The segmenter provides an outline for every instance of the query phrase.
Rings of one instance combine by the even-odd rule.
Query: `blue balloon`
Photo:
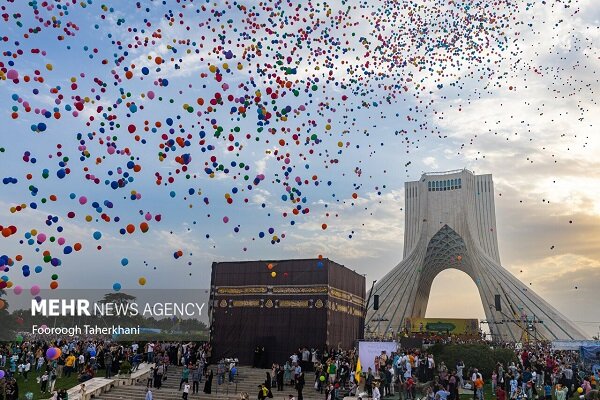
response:
[[[118,292],[119,291],[121,290],[121,284],[117,282],[113,284],[113,290]]]
[[[95,231],[93,234],[93,238],[96,240],[98,240],[102,237],[102,233],[99,231]]]
[[[121,261],[121,265],[124,266],[128,265],[129,262],[127,258],[123,258]]]

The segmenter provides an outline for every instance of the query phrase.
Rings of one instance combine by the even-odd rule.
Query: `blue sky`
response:
[[[39,18],[56,22],[56,29],[34,19],[32,8],[21,2],[4,4],[9,20],[0,27],[0,37],[6,37],[2,78],[12,69],[19,72],[20,80],[1,79],[0,170],[2,177],[16,177],[19,183],[0,185],[0,225],[19,227],[16,235],[0,239],[0,255],[23,256],[5,275],[14,285],[47,287],[54,272],[61,288],[111,288],[114,282],[137,289],[140,276],[147,279],[146,287],[208,288],[211,261],[325,256],[367,275],[367,282],[380,278],[402,258],[404,181],[418,179],[423,172],[467,168],[477,173],[494,174],[499,243],[503,265],[593,335],[600,324],[596,286],[600,282],[598,161],[597,114],[599,13],[591,1],[531,3],[531,7],[468,1],[451,5],[431,0],[421,4],[380,2],[302,3],[303,8],[280,2],[267,2],[274,10],[260,10],[254,22],[239,5],[250,8],[253,3],[209,2],[94,2],[69,7],[69,15],[59,16],[58,1],[39,9]],[[428,316],[484,317],[474,283],[458,271],[445,271],[434,281]],[[232,101],[210,113],[206,109],[214,93],[253,98],[258,89],[262,94],[261,104],[272,114],[290,106],[288,119],[273,117],[260,133],[256,106],[249,106],[246,116],[229,112]],[[63,247],[48,241],[41,245],[19,244],[32,229],[84,245],[82,251],[64,255]],[[168,139],[191,134],[191,145],[168,153],[165,161],[158,158],[163,133]],[[119,230],[130,223],[139,226],[147,212],[162,219],[149,221],[149,232],[120,235]],[[134,173],[127,169],[128,156],[106,152],[114,136],[117,150],[128,148],[142,171]],[[302,192],[300,204],[311,212],[291,217],[293,206],[285,184]],[[271,103],[266,88],[277,88],[276,78],[293,81],[292,88]],[[119,167],[135,179],[116,191],[103,181],[116,179]],[[211,177],[204,171],[212,155],[231,170]],[[70,175],[58,179],[58,151],[69,158]],[[190,179],[186,179],[174,157],[190,153]],[[60,268],[44,264],[40,253],[47,249],[62,260]],[[46,119],[33,110],[58,107],[63,117]],[[91,97],[77,117],[71,115],[78,100],[72,96]],[[98,202],[113,220],[106,224],[92,204]],[[37,202],[37,208],[11,213],[12,206]],[[265,178],[249,191],[243,175],[248,174],[250,183],[258,174]],[[45,82],[23,82],[38,69]],[[80,133],[91,156],[81,161]],[[163,124],[153,132],[143,132],[145,121]],[[281,61],[297,70],[291,76],[276,65]],[[292,36],[300,26],[307,27],[300,42]],[[43,122],[48,126],[44,132],[33,132],[31,126]],[[209,66],[216,65],[224,78],[219,83]],[[48,215],[60,217],[50,228],[44,224]],[[36,25],[42,30],[24,39],[23,34]],[[33,270],[27,278],[21,272],[25,263]],[[31,113],[13,96],[31,103]],[[76,34],[57,41],[65,29]],[[65,97],[56,105],[56,86]],[[85,178],[88,173],[100,179],[99,185]],[[140,200],[130,200],[132,189],[141,194]],[[22,160],[28,150],[37,163]],[[225,132],[215,139],[213,124]],[[102,240],[93,240],[93,232],[102,231]],[[125,103],[133,101],[138,109],[134,113]],[[59,200],[40,203],[54,193]],[[130,123],[136,126],[135,135],[126,131]],[[132,80],[124,77],[134,63]],[[85,206],[78,203],[80,195],[89,199]],[[172,254],[180,249],[185,256],[175,259]],[[100,93],[99,81],[106,83],[105,93]],[[304,141],[315,133],[320,141]],[[291,168],[287,182],[282,168]],[[157,66],[157,55],[167,61]],[[291,135],[300,134],[298,146]],[[209,143],[215,150],[201,151]],[[164,178],[156,185],[156,172]],[[39,189],[33,197],[29,185]],[[47,167],[49,179],[40,176]],[[227,205],[226,193],[235,200]],[[19,118],[11,117],[15,105]],[[158,79],[169,79],[165,88]],[[204,130],[206,144],[199,144]],[[135,141],[137,133],[147,142]],[[281,242],[270,243],[274,234]],[[33,48],[47,53],[31,54]],[[171,175],[175,183],[165,185]]]

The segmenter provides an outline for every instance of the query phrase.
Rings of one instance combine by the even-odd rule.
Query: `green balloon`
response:
[[[321,382],[324,382],[325,380],[325,376],[320,376],[320,378],[319,378]]]

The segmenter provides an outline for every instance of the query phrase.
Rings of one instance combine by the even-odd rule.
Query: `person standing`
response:
[[[202,372],[201,366],[197,364],[197,367],[193,370],[192,375],[192,393],[196,395],[199,391],[199,384],[201,380]]]
[[[47,388],[49,376],[47,371],[44,371],[44,373],[41,377],[41,389],[40,389],[42,393],[46,393],[47,392]]]
[[[150,363],[154,362],[154,347],[155,347],[153,343],[149,342],[146,346],[147,362]]]
[[[188,382],[190,371],[187,365],[185,365],[182,371],[179,389],[180,392],[182,390],[182,386],[184,383],[188,383]]]
[[[190,387],[189,383],[186,382],[183,388],[183,391],[182,396],[183,400],[187,400],[189,395]]]
[[[296,384],[297,394],[298,392],[297,400],[303,400],[303,396],[302,391],[304,387],[305,383],[304,371],[303,373],[302,371],[297,375],[296,380]]]
[[[165,371],[164,370],[164,366],[165,365],[161,364],[156,368],[156,376],[154,380],[154,384],[156,389],[160,389],[162,385],[163,376]]]
[[[225,368],[224,359],[221,359],[217,365],[217,381],[218,385],[222,385],[220,384],[224,383],[225,377]]]
[[[327,367],[327,370],[329,378],[329,383],[332,384],[335,382],[337,373],[337,366],[335,362],[336,361],[331,360]]]
[[[56,370],[54,369],[52,369],[49,375],[49,390],[51,393],[54,392],[54,389],[57,378]]]
[[[65,375],[66,377],[70,377],[73,371],[75,363],[75,357],[71,352],[67,358],[66,357],[65,364],[65,370],[66,368]]]
[[[473,372],[471,378],[472,387],[473,391],[473,398],[474,400],[477,399],[477,391],[475,383],[478,377],[478,371],[475,367],[473,370]]]
[[[210,373],[207,372],[207,378],[205,383],[204,390],[203,390],[205,394],[211,394],[212,384],[213,376],[213,372],[211,368]]]
[[[460,388],[464,388],[463,371],[465,366],[463,361],[461,360],[460,359],[457,363],[456,368],[456,372],[459,382]]]
[[[153,400],[153,394],[150,388],[147,388],[146,391],[145,400]]]
[[[372,397],[372,391],[374,379],[374,375],[373,375],[371,367],[369,367],[367,373],[365,381],[365,389],[367,392],[369,397]]]
[[[280,365],[276,372],[276,376],[277,388],[278,391],[283,391],[284,385],[284,370],[282,366]]]
[[[427,360],[427,378],[426,376],[427,381],[432,381],[434,376],[435,364],[434,357],[433,359],[433,354],[429,354]]]
[[[106,379],[110,379],[112,375],[112,370],[113,358],[112,354],[109,349],[107,350],[104,356],[105,372],[105,377]]]

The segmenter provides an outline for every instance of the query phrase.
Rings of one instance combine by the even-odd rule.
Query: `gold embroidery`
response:
[[[227,306],[227,301],[225,300],[221,300],[220,304],[219,304],[221,308],[226,308]]]
[[[278,304],[280,308],[308,308],[309,306],[309,301],[307,300],[280,300]]]
[[[270,299],[268,299],[265,303],[265,307],[270,308],[274,307],[272,306],[274,305],[272,300]]]
[[[298,287],[288,286],[286,287],[273,287],[271,291],[275,294],[317,294],[321,293],[326,294],[328,290],[327,286],[307,287]]]
[[[322,308],[324,305],[323,301],[320,299],[318,299],[315,303],[315,307],[318,309]]]
[[[233,303],[233,307],[259,307],[260,305],[260,301],[258,300],[234,300]]]
[[[267,287],[247,287],[243,288],[231,287],[222,287],[217,289],[217,294],[230,294],[234,295],[241,294],[260,294],[267,293]]]

